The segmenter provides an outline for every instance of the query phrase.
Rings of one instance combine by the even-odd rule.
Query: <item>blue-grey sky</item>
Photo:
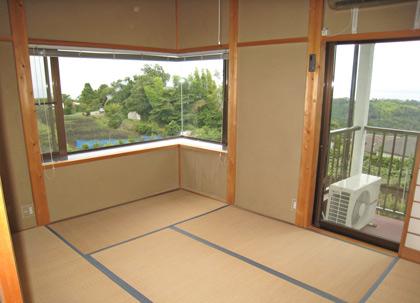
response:
[[[200,69],[207,68],[214,74],[217,70],[222,75],[222,64],[221,60],[175,62],[163,62],[105,59],[60,58],[60,71],[62,92],[71,96],[76,99],[82,90],[85,83],[89,82],[95,90],[102,84],[110,84],[114,81],[141,73],[142,67],[146,64],[160,64],[170,74],[185,77],[192,73],[196,67]],[[407,42],[377,43],[375,47],[371,91],[371,98],[392,98],[404,100],[420,100],[420,41],[409,41]],[[334,97],[348,97],[350,91],[353,45],[340,45],[336,55],[336,71],[334,83]],[[41,96],[45,97],[45,93],[43,81],[43,67],[42,59],[31,58],[31,66],[34,85],[34,93],[36,97]],[[218,78],[219,83],[223,80]]]
[[[372,76],[371,93],[370,98],[392,98],[404,100],[416,100],[420,101],[420,41],[409,41],[405,42],[377,43],[374,50],[374,58]],[[334,97],[348,97],[350,91],[351,75],[353,52],[353,45],[340,45],[336,54],[336,70],[334,82]]]
[[[172,76],[177,75],[185,77],[194,72],[195,68],[201,69],[209,69],[213,76],[217,71],[220,77],[215,79],[218,83],[222,83],[223,67],[223,60],[192,61],[174,62],[152,61],[123,60],[117,59],[97,59],[75,58],[63,57],[59,59],[61,84],[62,93],[70,95],[72,98],[76,98],[80,95],[85,83],[89,82],[95,90],[102,84],[110,85],[114,81],[141,74],[141,69],[147,64],[151,65],[158,64],[162,66],[166,72]],[[36,58],[31,58],[31,62],[32,76],[34,84],[34,93],[36,97],[41,96],[45,97],[42,81],[44,76],[43,69],[43,60],[40,56]]]

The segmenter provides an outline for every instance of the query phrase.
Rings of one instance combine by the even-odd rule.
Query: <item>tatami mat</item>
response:
[[[385,279],[373,294],[368,302],[378,302],[391,303],[400,302],[415,303],[420,302],[420,264],[416,264],[411,262],[400,259]]]
[[[138,302],[121,288],[70,248],[44,227],[40,227],[18,233],[14,235],[14,242],[16,255],[25,303],[89,303],[96,302],[100,303],[133,302]]]
[[[50,226],[58,233],[84,253],[88,253],[96,251],[103,248],[175,223],[204,213],[226,205],[218,201],[197,195],[183,190],[179,190],[165,194],[141,200],[131,203],[56,223]]]
[[[360,300],[367,291],[383,273],[392,260],[389,256],[318,234],[233,207],[229,207],[177,226],[195,235],[240,254],[335,296],[346,301],[353,302]]]
[[[327,300],[310,292],[262,271],[250,265],[172,230],[165,230],[109,249],[92,255],[95,258],[154,302],[171,302],[175,303],[200,302],[242,302],[322,302]]]
[[[321,302],[326,300],[356,302],[366,297],[373,302],[417,302],[420,295],[420,266],[400,259],[389,273],[396,260],[390,256],[277,221],[185,191],[176,191],[53,224],[51,230],[44,228],[32,229],[13,235],[26,303],[71,302],[144,302],[222,302]]]

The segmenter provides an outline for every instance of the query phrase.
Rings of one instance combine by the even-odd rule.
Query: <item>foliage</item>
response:
[[[73,114],[76,110],[76,109],[73,103],[75,103],[74,102],[69,95],[65,94],[62,94],[62,100],[64,107],[64,114],[67,115]]]
[[[159,135],[161,132],[161,130],[156,122],[151,122],[139,121],[137,128],[137,131],[140,135],[153,136]]]
[[[85,113],[85,114],[89,116],[91,112],[99,109],[99,105],[100,101],[98,95],[96,91],[94,91],[89,83],[86,83],[83,89],[79,98],[80,105],[81,107],[81,111]]]
[[[410,100],[405,101],[401,100],[381,99],[372,99],[369,104],[368,125],[373,126],[389,128],[420,131],[420,101]],[[331,116],[331,129],[343,128],[347,126],[347,116],[349,105],[349,98],[338,98],[333,100]]]
[[[90,83],[86,83],[80,95],[76,100],[72,100],[68,95],[63,94],[66,133],[69,151],[78,150],[74,143],[78,140],[104,140],[108,139],[115,144],[115,140],[123,139],[127,142],[137,142],[149,139],[144,137],[164,137],[181,135],[181,98],[183,107],[184,127],[184,134],[190,134],[195,137],[217,141],[221,140],[223,96],[223,87],[217,85],[211,74],[208,70],[196,70],[183,81],[176,74],[172,77],[159,65],[146,65],[137,75],[115,81],[109,85],[103,84],[97,90],[93,89]],[[128,115],[131,111],[140,114],[141,120],[129,120]],[[94,143],[92,147],[99,147],[98,143]],[[82,149],[91,148],[82,145]]]
[[[402,215],[405,211],[406,204],[407,192],[411,179],[411,174],[414,163],[414,155],[406,155],[403,160],[402,155],[394,154],[392,158],[391,155],[380,150],[370,152],[370,150],[365,150],[363,161],[362,173],[380,176],[382,184],[380,197],[378,203],[379,207],[383,208],[382,215],[390,216],[401,219]],[[342,180],[350,176],[351,159],[351,141],[349,136],[345,133],[332,135],[329,149],[327,177],[326,181],[328,185],[340,180]],[[347,152],[348,163],[346,165],[345,161]],[[391,214],[389,210],[397,211]]]
[[[385,154],[381,157],[379,152],[378,152],[371,155],[370,157],[368,153],[365,154],[363,165],[363,172],[368,174],[369,168],[369,161],[370,163],[370,174],[377,175],[381,177],[383,181],[392,186],[399,186],[408,187],[409,179],[404,178],[410,174],[411,174],[414,158],[410,156],[410,157],[405,158],[403,163],[401,156],[394,156],[391,163],[391,157]],[[399,178],[401,173],[401,179]]]
[[[181,130],[180,126],[177,122],[173,120],[174,121],[169,122],[165,129],[166,131],[166,135],[169,136],[175,136],[179,134]]]
[[[124,119],[124,116],[122,110],[122,105],[117,103],[110,103],[105,106],[105,113],[108,118],[108,126],[114,129],[117,129],[121,124]]]

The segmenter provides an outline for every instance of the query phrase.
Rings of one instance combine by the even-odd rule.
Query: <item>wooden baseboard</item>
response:
[[[188,188],[182,187],[180,189],[191,193],[196,194],[203,197],[209,198],[215,200],[216,200],[223,203],[227,203],[227,201],[221,198],[215,196],[209,195],[205,193],[199,192]]]

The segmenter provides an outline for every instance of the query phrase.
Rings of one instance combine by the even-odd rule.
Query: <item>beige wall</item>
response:
[[[382,6],[378,7],[362,8],[359,10],[358,23],[358,32],[361,33],[369,32],[392,31],[411,29],[413,29],[416,9],[416,1],[404,3]],[[351,10],[331,10],[326,2],[325,6],[324,27],[329,29],[329,35],[344,34],[351,33]]]
[[[175,48],[175,0],[123,0],[118,1],[112,0],[76,0],[68,1],[46,0],[25,0],[25,4],[28,23],[28,33],[30,38],[46,38],[51,39],[110,43],[170,48]]]
[[[9,21],[8,17],[8,13],[7,0],[0,0],[0,36],[5,36],[10,35]]]
[[[116,158],[57,168],[47,170],[45,176],[51,220],[54,221],[135,200],[148,196],[178,188],[178,151],[176,147],[168,150],[163,150]]]
[[[96,0],[80,1],[25,0],[29,37],[95,42],[112,43],[175,48],[175,8],[173,0],[111,1]],[[55,220],[139,198],[152,194],[173,189],[178,186],[177,157],[171,152],[153,154],[153,153],[85,164],[78,166],[56,169],[52,180],[50,170],[46,178],[47,190],[52,219]],[[23,218],[21,206],[32,204],[32,199],[21,123],[12,49],[9,42],[1,42],[0,47],[0,122],[1,126],[0,133],[0,170],[4,183],[4,188],[11,224],[15,231],[35,226],[35,216]],[[7,1],[0,0],[0,35],[10,34],[7,17]],[[137,176],[142,169],[149,174],[149,178]],[[73,192],[65,191],[80,185],[81,191]],[[111,167],[111,163],[118,163],[121,168]],[[133,175],[136,180],[136,185],[129,181]],[[132,167],[139,167],[134,172]],[[104,189],[103,184],[109,185]]]
[[[301,37],[307,35],[308,25],[308,0],[284,0],[280,1],[276,0],[239,0],[239,42],[248,41],[264,40],[294,37]]]
[[[24,143],[17,87],[12,44],[8,42],[0,42],[0,142],[0,171],[3,183],[5,198],[8,209],[11,226],[12,230],[19,230],[34,226],[36,218],[32,215],[24,218],[22,212],[22,206],[27,205],[32,205],[32,194],[31,190]]]
[[[305,84],[306,44],[286,44],[243,48],[239,48],[238,122],[237,205],[270,216],[294,222],[294,211],[291,207],[291,199],[296,197],[298,178]],[[30,37],[37,38],[125,44],[171,48],[175,48],[175,0],[127,0],[123,1],[99,0],[82,1],[25,0]],[[177,156],[172,152],[158,152],[94,162],[56,169],[54,177],[48,176],[46,180],[51,213],[54,220],[128,201],[149,194],[172,189],[177,186]],[[23,220],[20,207],[32,202],[21,127],[17,96],[12,53],[9,43],[1,43],[0,56],[1,64],[0,77],[1,127],[0,166],[12,223],[17,230],[35,225],[34,217]],[[308,1],[239,0],[239,40],[246,41],[284,38],[307,35]],[[184,48],[217,44],[217,0],[198,1],[192,0],[179,0],[180,47]],[[181,155],[184,187],[216,197],[224,197],[226,178],[225,162],[212,153],[182,149]],[[360,9],[359,32],[410,29],[414,22],[415,2],[376,8]],[[325,25],[333,33],[350,31],[350,11],[332,11],[326,7]],[[227,43],[228,32],[229,0],[222,0],[222,43]],[[0,0],[0,35],[8,34],[5,0]],[[141,179],[140,170],[150,172],[156,179]],[[75,192],[70,185],[75,186],[79,189]],[[134,175],[138,182],[130,181]]]
[[[226,193],[227,163],[226,154],[210,151],[193,149],[186,147],[181,147],[180,168],[181,166],[181,187],[186,189],[225,201],[226,197]]]
[[[266,215],[284,220],[294,222],[295,212],[291,206],[291,200],[297,196],[298,179],[305,87],[306,43],[240,48],[238,58],[238,117],[237,168],[237,205]]]
[[[217,45],[218,41],[218,0],[196,1],[198,0],[179,0],[179,35],[180,48],[185,48],[212,45]],[[229,0],[221,0],[221,43],[228,43],[229,17]]]

